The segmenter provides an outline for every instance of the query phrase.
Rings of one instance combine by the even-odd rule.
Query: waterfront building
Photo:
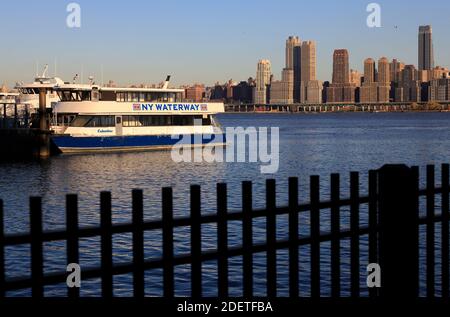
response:
[[[271,64],[269,60],[262,59],[258,62],[257,69],[256,77],[255,96],[254,100],[256,104],[268,104],[267,92],[268,94],[268,86],[270,85],[271,77]]]
[[[432,27],[429,25],[419,26],[418,43],[418,62],[419,70],[432,70],[434,67],[434,53],[432,35]]]

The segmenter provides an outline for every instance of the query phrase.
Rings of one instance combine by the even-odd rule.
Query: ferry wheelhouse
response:
[[[37,75],[32,83],[25,83],[21,82],[16,84],[16,88],[20,94],[19,94],[17,102],[20,105],[28,107],[35,110],[39,109],[39,90],[45,87],[46,91],[46,108],[50,109],[53,104],[59,101],[58,95],[53,89],[56,85],[60,86],[64,85],[64,81],[57,77],[49,77],[47,74],[48,70],[48,66],[46,66],[41,76]]]
[[[220,127],[215,118],[215,114],[224,112],[224,103],[195,103],[182,101],[184,89],[169,89],[167,81],[163,88],[126,88],[104,87],[93,85],[65,84],[60,87],[55,85],[54,90],[58,95],[60,100],[53,107],[53,122],[51,128],[54,132],[52,139],[55,145],[64,153],[68,153],[100,151],[123,151],[167,148],[180,143],[196,146],[217,145],[223,145],[225,141]]]

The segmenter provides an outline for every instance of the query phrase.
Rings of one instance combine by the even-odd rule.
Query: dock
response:
[[[42,88],[39,92],[39,109],[34,121],[26,107],[24,118],[18,115],[18,106],[14,98],[5,98],[0,101],[0,105],[3,110],[2,120],[0,120],[0,145],[1,153],[0,160],[17,159],[44,159],[49,157],[58,151],[51,146],[50,134],[51,134],[49,118],[46,107],[46,89]],[[8,108],[13,108],[13,115],[8,117]]]
[[[316,113],[339,112],[401,112],[424,111],[435,111],[446,112],[450,111],[450,101],[445,102],[420,102],[416,103],[412,102],[369,103],[329,103],[307,104],[267,104],[263,105],[253,104],[225,104],[225,111],[231,113],[286,113]]]

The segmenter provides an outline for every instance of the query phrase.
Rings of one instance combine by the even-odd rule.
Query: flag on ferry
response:
[[[140,111],[141,109],[140,104],[133,104],[133,111]]]

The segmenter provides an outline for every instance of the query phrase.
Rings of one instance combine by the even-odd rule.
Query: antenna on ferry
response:
[[[89,80],[89,84],[92,85],[94,84],[93,79],[94,81],[94,77],[93,76],[89,76],[88,78]]]
[[[43,71],[42,76],[42,78],[46,78],[47,76],[48,68],[48,64],[46,64]]]
[[[101,64],[101,85],[103,88],[104,84],[104,71],[103,64]]]
[[[169,85],[171,76],[169,75],[167,75],[166,79],[163,85],[162,89],[167,89]]]
[[[77,79],[78,79],[78,74],[76,74],[73,78],[73,84],[75,84]]]

